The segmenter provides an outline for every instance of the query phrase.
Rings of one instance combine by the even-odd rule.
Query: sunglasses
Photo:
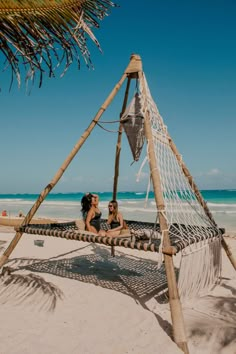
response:
[[[108,205],[109,208],[113,207],[113,205]]]

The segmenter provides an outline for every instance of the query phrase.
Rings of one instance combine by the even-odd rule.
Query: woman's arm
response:
[[[85,226],[87,231],[94,232],[94,229],[96,229],[92,226],[90,224],[91,219],[95,216],[95,214],[93,210],[91,208],[88,212],[85,222]]]
[[[122,230],[124,226],[124,224],[123,215],[120,213],[118,213],[118,219],[120,223],[120,226],[116,229]]]
[[[110,233],[109,232],[119,231],[123,229],[123,217],[121,213],[118,213],[117,217],[120,224],[121,225],[117,227],[109,230],[106,232]],[[111,217],[110,222],[111,224],[112,219]],[[108,217],[108,222],[106,223],[109,223],[109,219]]]

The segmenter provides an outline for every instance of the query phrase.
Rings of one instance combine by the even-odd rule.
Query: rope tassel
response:
[[[203,295],[212,288],[219,282],[219,278],[221,274],[221,265],[222,261],[221,252],[221,238],[218,237],[216,238],[202,241],[186,248],[182,251],[182,255],[178,280],[178,285],[181,299],[192,298],[197,295]]]

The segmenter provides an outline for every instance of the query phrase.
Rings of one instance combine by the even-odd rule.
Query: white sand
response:
[[[1,320],[0,343],[0,354],[65,354],[152,354],[156,353],[173,354],[181,352],[173,341],[169,304],[160,304],[155,295],[155,287],[148,290],[150,274],[147,267],[152,266],[157,259],[156,254],[117,248],[115,258],[110,258],[110,251],[108,247],[75,241],[29,235],[24,235],[13,252],[7,265],[15,270],[0,277],[0,316]],[[206,296],[183,304],[183,309],[190,353],[221,354],[236,354],[236,309],[235,305],[236,285],[236,273],[223,250],[223,270],[221,283]],[[14,235],[11,228],[0,228],[0,253],[2,254]],[[227,240],[236,256],[236,238],[228,236]],[[40,247],[34,245],[34,239],[45,239],[44,246]],[[141,269],[147,269],[147,275],[137,276]],[[146,292],[146,298],[142,295]]]

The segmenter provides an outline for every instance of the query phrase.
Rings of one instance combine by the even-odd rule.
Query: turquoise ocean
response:
[[[201,192],[215,220],[220,227],[225,227],[227,231],[236,231],[236,189],[231,190],[202,190]],[[83,193],[53,193],[49,194],[36,213],[35,217],[46,217],[64,220],[69,220],[81,218],[81,207],[80,203]],[[153,191],[149,193],[148,201],[146,203],[146,192],[119,192],[117,196],[120,209],[126,219],[149,221],[155,221],[155,204]],[[38,196],[37,194],[0,194],[0,211],[6,209],[10,217],[18,216],[20,210],[25,214],[28,212],[36,200]],[[93,192],[98,194],[100,199],[99,206],[105,219],[107,216],[107,207],[108,203],[112,198],[112,192]]]

